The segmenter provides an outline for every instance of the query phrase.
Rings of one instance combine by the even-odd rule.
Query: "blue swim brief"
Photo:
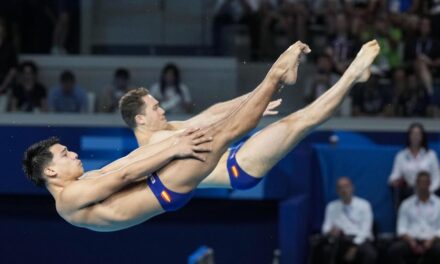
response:
[[[150,188],[158,200],[162,207],[166,211],[173,211],[177,210],[181,208],[188,203],[194,194],[194,190],[188,193],[177,193],[170,190],[164,186],[156,172],[155,174],[153,172],[147,180],[147,184]]]
[[[243,170],[239,165],[236,159],[236,154],[245,142],[243,142],[236,146],[231,148],[230,151],[229,156],[227,160],[227,168],[230,180],[231,186],[233,189],[237,189],[242,190],[249,189],[257,185],[263,178],[258,178],[250,175]]]

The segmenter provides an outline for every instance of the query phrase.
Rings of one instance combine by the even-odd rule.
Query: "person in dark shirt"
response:
[[[40,111],[47,111],[47,92],[45,87],[37,81],[38,70],[37,66],[33,62],[29,61],[25,61],[19,65],[19,82],[13,89],[10,105],[10,111],[21,111],[25,112]]]
[[[350,62],[354,57],[360,45],[356,39],[350,34],[349,29],[349,23],[347,19],[346,15],[341,13],[341,14],[336,15],[334,23],[335,23],[335,33],[328,36],[328,41],[329,45],[326,49],[326,52],[333,60],[334,69],[337,74],[342,74],[348,66]]]
[[[425,88],[421,84],[416,75],[412,74],[407,77],[407,85],[405,89],[398,98],[397,103],[397,112],[399,116],[410,117],[426,117],[427,113],[427,108],[429,104],[430,100],[429,96]]]
[[[380,77],[379,75],[373,72],[372,76],[367,82],[357,86],[353,88],[353,116],[389,116],[391,111],[390,107],[391,97],[389,93],[388,94],[389,89],[380,83],[379,79]]]
[[[419,27],[419,37],[413,39],[412,37],[405,45],[405,60],[408,66],[412,66],[415,72],[422,82],[428,93],[432,95],[434,91],[433,88],[433,74],[438,74],[440,70],[440,43],[431,37],[431,23],[429,18],[425,17],[420,20]]]
[[[86,91],[83,88],[76,84],[76,79],[74,73],[68,70],[64,70],[60,75],[60,83],[52,88],[50,90],[48,97],[48,105],[49,111],[54,112],[68,112],[73,113],[88,112],[88,99]]]

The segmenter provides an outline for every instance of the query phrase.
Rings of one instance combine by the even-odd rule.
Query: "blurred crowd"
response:
[[[213,37],[214,49],[218,55],[226,50],[223,46],[230,34],[246,35],[250,38],[251,60],[272,60],[293,41],[300,40],[310,44],[315,55],[312,59],[314,63],[315,73],[306,86],[304,99],[306,103],[313,101],[333,85],[345,70],[363,43],[374,38],[380,42],[381,53],[375,62],[369,82],[355,87],[351,95],[351,115],[355,116],[440,117],[440,111],[440,22],[440,1],[435,0],[271,0],[218,0],[213,26]]]
[[[304,103],[310,103],[335,84],[364,42],[374,38],[380,42],[381,51],[372,68],[372,75],[368,82],[354,87],[349,98],[347,115],[357,116],[408,117],[440,117],[440,0],[435,0],[218,0],[213,7],[212,26],[212,52],[217,55],[230,55],[231,46],[240,46],[246,38],[250,60],[258,61],[273,61],[290,43],[299,40],[309,43],[314,53],[308,59],[313,68],[305,84]],[[0,3],[0,94],[9,93],[8,102],[0,97],[0,109],[2,104],[10,111],[22,111],[29,108],[17,106],[30,93],[38,94],[37,98],[44,98],[38,105],[41,111],[56,109],[51,107],[51,93],[43,92],[44,86],[39,84],[31,93],[29,84],[24,85],[26,73],[36,76],[38,67],[34,64],[28,67],[18,64],[17,53],[46,53],[59,54],[72,53],[76,49],[68,46],[79,41],[69,41],[74,35],[72,26],[80,23],[72,21],[78,14],[78,1],[54,0],[37,1],[31,0]],[[185,113],[190,111],[189,89],[181,84],[179,89],[164,90],[161,76],[158,85],[151,87],[159,98],[173,104],[172,98],[179,98],[183,103],[178,108]],[[105,105],[92,98],[78,94],[82,105],[89,99],[89,111],[115,111],[115,105]],[[119,73],[119,79],[131,78],[128,71]],[[75,76],[71,73],[63,76],[76,82]],[[180,83],[180,74],[171,68],[176,78]],[[81,112],[85,107],[73,107]],[[99,94],[94,98],[102,99]]]

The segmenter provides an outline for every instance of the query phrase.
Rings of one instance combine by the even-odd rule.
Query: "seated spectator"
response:
[[[345,0],[344,3],[344,7],[347,12],[353,17],[360,17],[364,19],[368,19],[373,16],[375,11],[379,8],[381,0]]]
[[[285,8],[274,1],[264,0],[259,3],[258,8],[256,12],[257,20],[256,20],[259,26],[259,39],[256,41],[259,41],[258,48],[258,59],[263,60],[272,60],[275,55],[273,51],[277,49],[277,36],[285,36],[289,37],[290,33],[294,33],[292,26],[292,18],[289,12],[291,8]]]
[[[127,69],[123,68],[118,68],[114,73],[113,81],[113,85],[109,89],[105,89],[100,97],[98,101],[98,111],[101,112],[108,112],[106,113],[115,112],[118,108],[118,103],[120,98],[131,89],[130,84],[130,73]]]
[[[430,17],[432,28],[433,37],[437,39],[440,39],[440,1],[438,0],[425,0],[425,8],[424,13]],[[421,0],[418,1],[422,2]]]
[[[62,54],[66,54],[67,52],[66,46],[68,37],[71,32],[72,22],[72,14],[74,13],[75,5],[75,1],[63,0],[56,0],[56,7],[52,15],[55,21],[52,39],[52,44],[51,53],[55,55]]]
[[[316,249],[316,253],[321,252],[320,257],[313,253],[313,263],[366,263],[375,263],[377,254],[371,242],[373,238],[372,232],[373,220],[373,214],[369,202],[353,195],[353,188],[351,180],[346,177],[340,177],[337,182],[337,191],[340,199],[329,203],[326,208],[324,223],[322,229],[324,236]]]
[[[283,18],[281,23],[284,25],[288,38],[290,44],[297,40],[307,41],[307,21],[310,17],[311,13],[308,8],[308,1],[300,0],[281,0],[280,3],[279,12]]]
[[[405,117],[426,117],[428,113],[428,107],[431,101],[430,97],[426,90],[418,79],[416,75],[410,74],[407,78],[407,83],[404,89],[397,99],[397,115]]]
[[[430,193],[430,173],[422,171],[418,173],[416,183],[416,194],[410,197],[403,202],[399,209],[397,223],[397,230],[398,240],[389,249],[389,263],[401,264],[406,263],[411,259],[417,258],[418,263],[440,263],[440,198]]]
[[[379,79],[379,72],[372,71],[372,74],[370,78],[367,82],[359,84],[355,87],[354,87],[352,95],[353,100],[352,107],[352,116],[389,116],[392,114],[392,110],[390,107],[391,97],[389,93],[389,89],[380,84]]]
[[[367,39],[377,39],[380,45],[381,49],[375,64],[384,72],[387,73],[391,70],[396,68],[401,65],[402,61],[399,48],[401,39],[401,34],[399,30],[393,27],[391,27],[390,22],[387,16],[380,16],[375,20],[374,24],[375,24],[373,33]]]
[[[419,36],[408,40],[405,45],[405,53],[404,57],[407,64],[413,68],[415,72],[422,82],[429,95],[433,95],[433,74],[438,74],[440,70],[440,43],[431,37],[431,26],[429,18],[422,18],[419,23]]]
[[[38,68],[34,63],[30,61],[26,61],[19,65],[19,81],[17,85],[13,88],[10,105],[10,111],[17,111],[30,112],[37,111],[47,111],[47,93],[46,89],[42,84],[38,82]]]
[[[17,61],[17,54],[12,44],[7,37],[6,26],[5,22],[0,18],[0,97],[6,93],[7,93],[9,89],[12,85],[16,74]]]
[[[407,83],[407,79],[405,70],[402,68],[398,68],[393,71],[392,76],[391,88],[390,90],[392,94],[392,106],[393,114],[394,116],[398,116],[399,107],[398,100],[406,89]]]
[[[438,159],[436,153],[428,148],[428,139],[425,131],[423,125],[416,123],[410,125],[408,130],[406,147],[397,154],[395,158],[392,171],[389,179],[389,183],[394,190],[396,198],[396,204],[398,204],[407,197],[413,194],[417,175],[422,171],[427,171],[431,177],[431,181],[430,190],[433,192],[440,188],[440,168]]]
[[[339,78],[338,75],[333,72],[333,66],[331,57],[325,54],[321,54],[323,55],[318,56],[316,64],[316,73],[313,74],[314,78],[308,78],[307,82],[305,86],[305,100],[307,104],[310,103],[327,91],[331,87],[336,83]]]
[[[332,57],[335,68],[335,72],[342,75],[345,70],[348,66],[351,61],[355,56],[358,49],[359,44],[357,40],[350,35],[346,14],[337,14],[335,19],[336,31],[334,35],[330,35],[328,40],[329,44],[327,48],[326,53]]]
[[[191,96],[188,88],[185,84],[181,83],[181,79],[180,72],[179,68],[174,64],[170,63],[165,66],[162,70],[160,78],[160,82],[156,83],[152,85],[150,93],[160,102],[161,106],[166,112],[171,113],[191,113],[192,103]]]
[[[244,25],[248,28],[249,34],[251,41],[251,52],[254,59],[257,55],[257,52],[259,48],[259,33],[260,33],[258,17],[256,14],[258,7],[258,2],[247,0],[217,0],[214,12],[213,25],[213,39],[214,53],[217,55],[222,55],[223,43],[223,28],[229,25],[239,24]]]
[[[72,113],[87,112],[88,108],[87,99],[87,95],[85,91],[80,87],[76,84],[75,77],[73,73],[69,71],[63,71],[60,76],[60,85],[52,88],[49,94],[48,102],[49,106],[49,110],[53,112],[70,112]]]

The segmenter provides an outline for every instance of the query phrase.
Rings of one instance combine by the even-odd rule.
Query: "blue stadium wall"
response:
[[[282,249],[282,263],[306,263],[308,252],[307,238],[311,233],[319,231],[322,220],[325,203],[336,198],[335,179],[343,175],[352,178],[356,188],[356,194],[369,200],[372,204],[379,232],[393,232],[395,217],[392,207],[391,196],[386,183],[396,153],[405,141],[405,133],[367,132],[318,131],[309,135],[271,171],[256,192],[242,195],[226,190],[203,190],[190,204],[180,211],[160,216],[134,228],[114,233],[95,233],[70,226],[56,215],[51,197],[43,190],[37,189],[27,182],[21,170],[21,160],[24,150],[32,143],[51,135],[60,137],[62,142],[78,153],[87,169],[96,168],[127,153],[137,145],[129,129],[119,128],[3,126],[0,130],[0,152],[3,170],[0,188],[0,235],[0,258],[3,263],[20,263],[44,259],[46,263],[73,262],[100,262],[115,263],[141,261],[152,263],[184,263],[189,255],[201,245],[207,245],[215,249],[216,263],[270,263],[274,248]],[[440,148],[440,134],[429,134],[432,148],[438,152]],[[337,135],[340,141],[335,145],[327,143],[331,135]]]

